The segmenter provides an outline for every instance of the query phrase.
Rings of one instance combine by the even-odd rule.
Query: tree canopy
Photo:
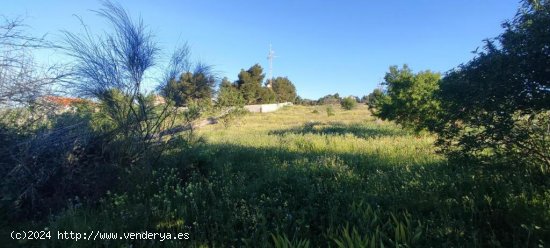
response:
[[[296,89],[293,83],[286,77],[276,77],[272,82],[272,90],[275,92],[277,101],[280,102],[293,102],[295,101],[297,96]]]
[[[236,84],[242,93],[245,100],[247,104],[253,104],[258,103],[261,99],[261,95],[262,83],[266,75],[263,72],[263,68],[259,64],[255,64],[247,70],[242,69],[238,75],[238,79],[236,82]]]
[[[440,136],[439,143],[448,150],[456,150],[468,154],[514,154],[521,158],[531,157],[539,164],[544,164],[548,168],[550,164],[550,150],[548,134],[550,98],[550,5],[549,1],[530,1],[524,3],[523,8],[519,10],[514,19],[503,24],[504,32],[494,39],[488,40],[480,53],[473,59],[449,72],[442,81],[439,94],[443,110],[440,115],[441,123],[436,130]]]
[[[437,112],[439,108],[439,103],[435,97],[434,93],[438,90],[439,84],[440,74],[429,71],[422,71],[415,74],[406,64],[400,69],[396,66],[391,66],[388,73],[387,72],[383,84],[386,88],[386,93],[382,96],[380,90],[373,93],[373,103],[370,104],[374,109],[374,114],[383,119],[392,120],[404,126],[413,128],[419,130],[434,126],[437,119]]]
[[[344,108],[346,110],[350,110],[356,107],[357,103],[356,97],[349,96],[342,99],[341,104],[342,108]]]
[[[341,98],[338,93],[334,93],[336,94],[330,94],[322,97],[317,100],[317,104],[339,104],[341,100]]]
[[[187,104],[191,101],[200,101],[204,103],[209,103],[213,97],[214,91],[214,87],[216,83],[216,79],[208,66],[198,65],[194,72],[186,72],[181,75],[178,80],[172,79],[168,82],[162,90],[162,94],[175,102],[176,106],[183,106]]]
[[[382,89],[378,88],[376,88],[368,95],[363,97],[362,101],[364,101],[369,107],[369,109],[376,109],[381,103],[383,96],[384,98],[384,93]]]
[[[237,87],[233,84],[226,78],[226,77],[222,79],[218,93],[216,102],[218,106],[222,107],[226,107],[243,106],[245,103],[244,97]]]

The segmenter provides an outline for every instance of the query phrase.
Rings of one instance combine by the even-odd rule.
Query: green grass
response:
[[[48,244],[55,247],[99,247],[103,246],[120,247],[164,246],[169,247],[193,246],[310,247],[409,247],[413,246],[456,247],[490,246],[497,247],[549,245],[550,194],[547,178],[540,178],[534,172],[508,165],[480,165],[465,161],[449,161],[435,152],[434,136],[412,134],[391,123],[380,121],[371,116],[366,106],[362,105],[346,112],[335,106],[332,117],[325,114],[326,106],[292,106],[273,113],[247,115],[232,126],[214,125],[198,130],[199,139],[181,139],[176,147],[166,152],[151,173],[139,168],[128,171],[121,179],[120,188],[107,195],[99,205],[73,205],[62,214],[52,217],[47,225],[50,230],[99,231],[148,231],[190,232],[190,239],[183,241],[117,241],[77,242],[53,240]]]

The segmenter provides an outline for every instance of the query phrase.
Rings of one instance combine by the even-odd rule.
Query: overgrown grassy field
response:
[[[193,137],[182,137],[175,149],[168,150],[150,170],[128,169],[120,180],[119,189],[110,193],[96,206],[83,205],[74,199],[66,211],[51,218],[46,225],[49,230],[84,232],[96,231],[109,232],[153,231],[174,232],[189,232],[189,240],[141,241],[118,240],[84,241],[51,240],[48,245],[60,247],[130,247],[154,246],[177,247],[185,246],[232,247],[308,247],[469,247],[482,246],[505,247],[546,246],[550,244],[550,189],[546,187],[548,179],[513,165],[482,165],[464,161],[448,161],[436,152],[433,136],[412,134],[391,123],[380,121],[371,116],[365,105],[346,111],[334,106],[334,116],[327,115],[326,106],[291,106],[273,113],[249,114],[228,127],[218,124],[196,130]]]

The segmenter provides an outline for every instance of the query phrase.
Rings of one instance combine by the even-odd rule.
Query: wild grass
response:
[[[173,149],[166,151],[151,173],[137,168],[121,176],[121,185],[95,206],[71,203],[64,213],[52,217],[47,226],[50,230],[95,231],[145,231],[190,232],[190,240],[150,241],[113,240],[92,242],[51,240],[50,246],[99,247],[110,246],[121,247],[180,246],[237,247],[446,247],[520,247],[543,246],[550,241],[550,193],[548,179],[532,171],[509,165],[482,165],[467,161],[448,161],[437,153],[433,143],[436,138],[428,134],[416,135],[393,124],[375,119],[363,105],[346,112],[335,106],[333,116],[323,114],[326,106],[292,106],[273,113],[247,115],[229,127],[219,124],[197,130],[198,139],[181,138]]]

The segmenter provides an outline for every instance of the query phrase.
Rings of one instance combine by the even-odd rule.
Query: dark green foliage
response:
[[[223,78],[221,83],[216,102],[216,106],[221,110],[222,114],[218,119],[226,128],[232,125],[239,119],[248,112],[242,107],[246,104],[242,94],[239,90],[236,85],[231,83],[227,78]]]
[[[273,244],[274,248],[306,248],[310,247],[310,243],[309,240],[302,240],[304,239],[296,240],[289,240],[287,236],[283,234],[283,235],[278,234],[276,236],[272,234]]]
[[[332,95],[330,94],[320,98],[317,100],[317,104],[321,105],[330,104],[339,104],[341,100],[341,99],[338,93],[336,93]]]
[[[253,104],[260,103],[261,99],[262,89],[262,83],[265,76],[262,68],[259,64],[255,64],[247,70],[241,70],[238,76],[238,81],[237,79],[236,84],[242,93],[247,105],[248,104]]]
[[[261,89],[260,87],[259,94],[258,103],[265,104],[276,103],[277,101],[277,96],[275,92],[271,89],[266,87],[262,87]]]
[[[371,110],[376,111],[377,108],[379,108],[385,96],[383,90],[379,88],[376,88],[368,95],[363,98],[365,98],[365,102]]]
[[[245,101],[241,91],[226,78],[224,78],[221,83],[220,86],[217,97],[216,104],[217,106],[222,107],[227,107],[240,106],[242,107],[245,103]]]
[[[272,89],[275,93],[277,102],[293,102],[296,100],[297,96],[296,89],[293,83],[286,77],[278,77],[273,80],[272,81]]]
[[[406,64],[401,70],[396,66],[390,67],[390,71],[386,74],[384,83],[383,84],[386,88],[386,92],[381,97],[377,91],[373,102],[374,114],[380,118],[394,121],[399,124],[418,130],[433,128],[437,120],[437,114],[439,110],[439,102],[433,94],[438,90],[440,75],[429,71],[424,71],[414,74]]]
[[[19,131],[17,126],[3,126],[1,134],[4,142],[0,151],[2,155],[0,162],[2,180],[0,184],[0,191],[3,196],[0,205],[8,214],[6,219],[15,223],[19,221],[39,218],[43,218],[49,214],[56,213],[65,207],[68,199],[79,198],[81,202],[95,202],[109,189],[114,187],[119,171],[108,158],[118,156],[113,149],[106,149],[106,136],[101,132],[95,129],[92,119],[94,106],[89,103],[81,103],[75,112],[69,112],[49,117],[49,127],[35,131],[33,135],[13,135]]]
[[[342,108],[346,110],[350,110],[356,107],[357,106],[357,102],[355,98],[353,97],[347,97],[343,99],[340,104],[341,104]]]
[[[174,101],[177,106],[185,106],[189,103],[187,102],[200,100],[204,103],[208,103],[212,99],[214,91],[214,87],[216,83],[216,79],[210,71],[209,67],[200,66],[193,72],[186,72],[181,75],[178,80],[173,79],[168,82],[161,91],[164,96]]]
[[[263,104],[274,103],[278,101],[278,96],[276,91],[267,87],[262,86],[265,75],[262,68],[259,64],[255,64],[247,70],[243,70],[239,73],[238,78],[239,78],[234,84],[239,90],[244,98],[245,104]],[[288,83],[292,83],[285,78],[279,78],[277,79],[279,82],[277,87],[281,97],[287,98],[291,97],[291,93],[288,92],[289,87]],[[229,83],[227,80],[226,84]]]
[[[537,5],[524,3],[524,8],[520,10],[514,19],[503,24],[504,32],[494,40],[486,42],[484,49],[471,61],[453,70],[442,80],[439,95],[442,103],[441,122],[436,131],[439,135],[439,143],[447,152],[454,154],[480,157],[501,157],[505,156],[531,158],[531,163],[537,164],[547,171],[550,166],[550,148],[548,123],[550,104],[550,53],[550,3],[546,1],[537,1]]]
[[[155,64],[159,50],[150,33],[141,21],[133,21],[121,6],[104,0],[103,8],[96,12],[101,17],[106,19],[112,29],[97,36],[84,29],[85,34],[65,32],[64,51],[74,59],[68,79],[76,94],[93,98],[95,102],[80,99],[78,103],[68,108],[47,109],[47,98],[38,100],[34,105],[22,105],[20,109],[12,108],[1,112],[21,112],[14,120],[22,117],[36,123],[23,128],[15,122],[1,120],[0,138],[5,141],[0,150],[2,210],[6,210],[8,219],[14,222],[39,219],[49,214],[55,215],[66,206],[69,199],[78,199],[79,203],[96,204],[107,190],[115,189],[120,179],[120,173],[125,169],[136,167],[144,170],[158,158],[167,143],[160,141],[158,134],[171,125],[173,106],[169,104],[158,107],[153,104],[154,95],[145,95],[140,91],[144,76]]]

